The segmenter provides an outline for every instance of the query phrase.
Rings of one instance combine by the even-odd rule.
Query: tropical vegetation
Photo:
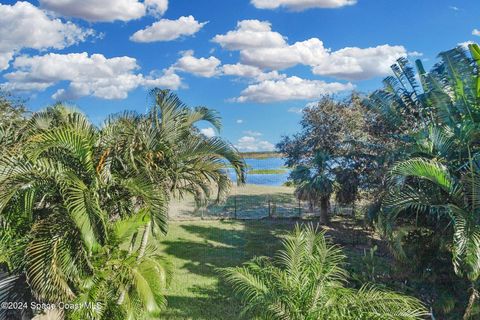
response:
[[[36,112],[29,112],[22,101],[6,94],[0,95],[0,300],[52,304],[63,302],[90,307],[65,309],[56,316],[68,319],[147,319],[167,316],[169,300],[181,305],[171,294],[171,281],[186,282],[199,300],[205,293],[201,287],[175,276],[175,272],[202,273],[193,280],[214,282],[223,291],[207,292],[235,310],[243,309],[243,318],[278,319],[477,319],[480,313],[480,46],[473,44],[440,53],[438,61],[428,72],[420,59],[413,65],[404,57],[392,66],[392,75],[384,79],[382,88],[367,95],[354,93],[347,97],[323,96],[317,104],[304,108],[299,133],[281,138],[275,153],[249,154],[258,158],[284,156],[286,169],[249,169],[242,154],[230,143],[218,137],[207,137],[197,128],[201,121],[221,131],[221,120],[216,111],[203,107],[190,108],[169,90],[153,89],[149,95],[150,106],[145,114],[127,111],[109,116],[101,126],[94,125],[79,109],[60,103]],[[295,202],[295,219],[281,224],[270,219],[261,222],[207,222],[206,226],[193,222],[175,226],[175,235],[168,234],[172,200],[193,199],[196,208],[208,210],[212,204],[225,201],[236,209],[244,205],[242,196],[227,200],[232,185],[231,172],[241,186],[249,173],[272,174],[290,172],[288,201]],[[31,318],[41,311],[30,308],[2,308],[0,318],[13,319]],[[343,241],[343,249],[331,241],[360,234],[366,238],[359,249],[357,241]],[[352,207],[350,218],[333,216],[337,207]],[[270,218],[277,209],[273,196],[266,201]],[[318,218],[302,214],[301,203],[306,203],[309,213],[318,213]],[[264,197],[248,194],[255,203],[255,211]],[[168,250],[174,238],[181,244],[174,253]],[[298,219],[310,220],[311,224],[294,227]],[[191,261],[202,252],[206,254],[200,261]],[[190,235],[196,243],[185,242]],[[273,254],[280,244],[284,248]]]
[[[383,81],[384,87],[363,98],[356,93],[344,101],[325,96],[317,105],[304,110],[301,133],[284,138],[277,146],[287,156],[287,163],[294,168],[290,177],[296,188],[296,198],[311,202],[312,211],[315,204],[320,204],[320,223],[329,223],[328,203],[334,195],[336,203],[353,205],[361,199],[364,203],[365,222],[376,229],[387,241],[399,267],[408,269],[425,282],[436,278],[449,279],[443,282],[433,280],[433,286],[444,286],[455,292],[456,297],[465,297],[464,303],[454,302],[455,307],[447,307],[436,314],[451,313],[452,309],[463,309],[463,319],[471,319],[478,316],[480,261],[479,189],[480,51],[479,45],[470,44],[468,48],[458,47],[439,54],[439,61],[430,72],[426,71],[421,60],[415,62],[416,71],[406,58],[400,58],[392,68],[392,74]],[[437,307],[450,304],[438,297]],[[456,282],[455,275],[461,279]]]
[[[428,314],[421,302],[414,298],[383,290],[371,285],[365,285],[357,290],[345,287],[347,280],[347,273],[343,266],[345,257],[340,248],[330,243],[323,232],[318,232],[312,225],[301,227],[297,225],[294,230],[283,242],[283,250],[279,251],[274,260],[264,257],[257,257],[240,267],[226,268],[222,270],[226,280],[243,299],[245,306],[243,312],[255,318],[262,319],[290,319],[294,320],[307,319],[366,319],[420,319]]]
[[[478,207],[479,201],[479,167],[480,73],[480,48],[473,44],[469,46],[470,55],[461,47],[439,54],[440,62],[427,74],[419,60],[416,64],[420,79],[420,85],[415,79],[413,70],[403,58],[393,68],[396,78],[386,78],[386,88],[373,93],[367,103],[378,110],[393,124],[409,124],[410,129],[399,129],[399,140],[402,136],[406,143],[401,149],[398,162],[392,166],[388,175],[389,180],[387,194],[380,214],[385,228],[390,235],[393,225],[400,224],[403,230],[409,229],[403,236],[415,233],[419,234],[420,244],[431,244],[431,250],[442,252],[449,251],[455,273],[461,277],[465,277],[470,282],[469,297],[463,318],[470,320],[478,293],[476,286],[480,272],[480,224]],[[406,258],[399,241],[400,256]]]
[[[95,308],[80,308],[66,311],[69,319],[138,319],[156,316],[167,305],[164,295],[172,270],[169,264],[149,239],[151,233],[156,236],[167,232],[167,208],[170,197],[193,193],[199,205],[212,197],[219,202],[227,192],[230,185],[225,169],[227,162],[236,170],[239,182],[243,181],[245,167],[242,159],[231,145],[219,138],[207,138],[199,133],[195,126],[198,121],[207,121],[220,129],[220,121],[215,112],[203,107],[192,109],[183,104],[175,95],[167,91],[152,90],[153,105],[147,114],[124,113],[110,117],[100,129],[96,127],[78,110],[59,104],[36,113],[24,121],[11,147],[5,150],[0,161],[0,204],[2,227],[0,236],[1,260],[4,268],[0,285],[2,301],[38,301],[44,303],[70,302],[80,304],[95,303]],[[2,310],[7,317],[14,317],[15,310]],[[32,312],[27,308],[19,313]]]

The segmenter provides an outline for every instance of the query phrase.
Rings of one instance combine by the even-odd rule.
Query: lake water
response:
[[[248,184],[252,184],[274,186],[280,186],[284,184],[288,179],[290,172],[291,171],[286,169],[284,173],[274,174],[247,174],[246,179]],[[284,159],[280,158],[269,158],[265,159],[244,159],[248,167],[247,172],[250,170],[273,170],[284,169]],[[237,181],[236,180],[235,174],[233,169],[229,169],[229,173],[230,177],[233,181]]]

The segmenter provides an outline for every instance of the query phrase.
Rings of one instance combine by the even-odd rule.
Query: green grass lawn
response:
[[[216,268],[238,266],[255,256],[263,255],[272,256],[281,246],[281,237],[294,228],[297,220],[283,220],[223,221],[219,220],[211,221],[170,221],[168,234],[161,242],[160,249],[162,253],[168,255],[174,265],[174,273],[170,288],[166,292],[168,303],[168,309],[163,312],[162,319],[240,319],[241,302],[236,299],[232,291],[222,280]],[[362,258],[365,248],[370,248],[365,234],[360,239],[341,222],[333,222],[332,228],[328,228],[328,235],[332,237],[336,243],[340,244],[349,258],[350,266],[348,267],[352,272],[361,274],[365,266]]]
[[[293,227],[293,223],[289,221],[253,221],[249,222],[229,221],[193,221],[188,222],[171,222],[168,234],[161,244],[161,251],[170,257],[174,265],[174,274],[170,288],[167,292],[168,308],[162,315],[162,319],[203,319],[207,320],[220,319],[240,319],[240,302],[235,298],[229,287],[222,282],[216,269],[224,267],[237,266],[256,255],[270,255],[280,248],[280,237]]]
[[[170,288],[166,292],[169,307],[161,314],[161,319],[193,319],[197,320],[240,319],[241,303],[234,295],[231,289],[222,280],[217,269],[225,267],[238,266],[257,255],[272,256],[281,246],[281,238],[294,227],[298,220],[268,220],[237,221],[207,220],[185,221],[170,221],[168,235],[160,240],[160,251],[169,257],[174,266],[174,273]],[[349,286],[358,287],[364,282],[373,282],[397,291],[423,298],[431,294],[432,288],[426,279],[412,279],[410,274],[404,274],[395,268],[392,258],[385,243],[374,234],[358,226],[353,227],[351,218],[335,217],[327,231],[327,235],[343,248],[344,252],[348,258],[346,267],[350,274]],[[368,261],[369,251],[375,245],[380,247],[373,261]],[[461,311],[465,297],[452,297],[453,301],[458,301],[456,308]],[[449,290],[437,292],[441,294],[447,294]],[[446,319],[458,319],[454,317]]]

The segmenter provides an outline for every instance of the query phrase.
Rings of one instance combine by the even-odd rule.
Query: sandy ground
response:
[[[282,186],[268,186],[248,184],[243,186],[234,186],[231,191],[230,195],[224,203],[218,204],[212,203],[205,208],[195,209],[194,201],[192,197],[187,197],[182,200],[172,200],[169,211],[169,217],[174,220],[184,220],[208,218],[209,219],[235,218],[240,219],[256,219],[279,216],[286,217],[292,217],[304,214],[307,209],[306,205],[297,201],[293,194],[294,188]]]

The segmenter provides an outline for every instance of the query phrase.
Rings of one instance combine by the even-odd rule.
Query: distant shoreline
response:
[[[254,159],[258,159],[277,158],[283,158],[284,155],[282,153],[271,151],[267,152],[242,152],[240,153],[243,158]]]
[[[286,169],[252,169],[248,171],[247,170],[247,174],[258,174],[271,175],[275,175],[288,173],[288,170]]]

